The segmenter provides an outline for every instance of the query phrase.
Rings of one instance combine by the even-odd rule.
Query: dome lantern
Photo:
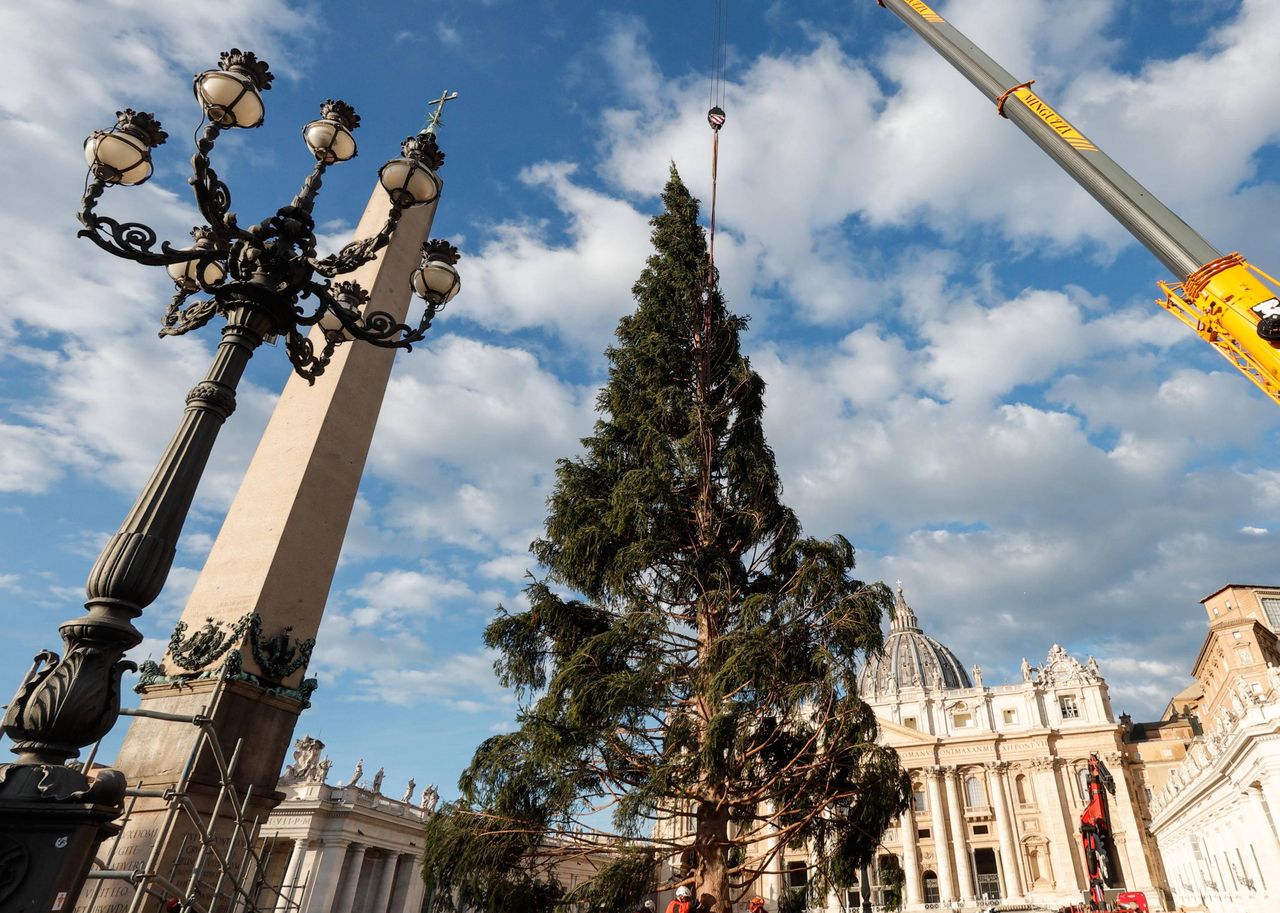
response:
[[[968,689],[973,687],[965,668],[950,649],[922,631],[915,613],[905,600],[900,580],[897,586],[894,614],[890,622],[890,630],[881,651],[870,654],[859,676],[859,691],[864,700],[874,700],[891,696],[912,688],[949,690]]]

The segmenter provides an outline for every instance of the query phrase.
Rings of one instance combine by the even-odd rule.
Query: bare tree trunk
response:
[[[729,817],[726,808],[708,803],[700,803],[697,815],[697,827],[694,846],[697,860],[695,897],[699,913],[730,913],[731,903],[728,855],[729,846],[728,831]]]

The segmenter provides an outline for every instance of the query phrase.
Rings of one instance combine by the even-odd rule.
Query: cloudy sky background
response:
[[[357,760],[387,769],[389,793],[410,777],[451,787],[478,740],[510,723],[515,705],[494,681],[479,635],[497,603],[517,604],[554,466],[590,430],[605,348],[648,250],[648,222],[670,162],[709,200],[708,78],[713,4],[484,0],[348,5],[247,0],[202,5],[52,2],[0,9],[10,50],[0,61],[0,296],[7,308],[0,330],[0,589],[8,609],[0,660],[13,687],[37,649],[56,646],[56,624],[77,614],[85,572],[151,469],[212,351],[216,331],[160,341],[154,333],[169,293],[163,272],[116,260],[75,237],[84,137],[125,106],[156,111],[170,135],[150,184],[107,194],[101,212],[147,222],[177,241],[197,218],[184,181],[197,111],[189,79],[231,45],[255,49],[276,71],[264,128],[220,140],[216,162],[245,221],[285,203],[310,166],[297,130],[327,97],[344,97],[363,115],[358,159],[330,172],[316,212],[328,237],[343,239],[364,207],[377,167],[422,120],[426,101],[447,87],[461,92],[442,129],[447,187],[434,230],[462,247],[464,289],[424,346],[399,357],[313,664],[322,686],[299,728],[326,741],[340,779]],[[849,535],[866,578],[901,581],[924,626],[994,683],[1013,680],[1022,655],[1038,662],[1054,642],[1099,659],[1117,710],[1151,718],[1184,682],[1206,624],[1197,600],[1227,582],[1273,583],[1280,506],[1279,409],[1152,302],[1163,268],[950,68],[874,0],[732,0],[726,125],[721,142],[718,260],[732,306],[753,319],[744,343],[768,385],[766,423],[791,503],[812,535]],[[1037,78],[1037,91],[1218,247],[1280,270],[1279,56],[1280,7],[1269,0],[968,0],[935,7],[1019,78]],[[139,623],[158,659],[288,372],[282,352],[264,347],[256,357],[199,496],[167,591]]]

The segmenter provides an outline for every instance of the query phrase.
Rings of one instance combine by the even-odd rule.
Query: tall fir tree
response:
[[[652,233],[654,251],[633,290],[639,307],[619,322],[607,383],[598,396],[599,418],[580,458],[560,460],[543,535],[531,548],[549,573],[527,585],[528,610],[499,613],[484,638],[498,653],[497,674],[522,697],[518,728],[481,743],[460,781],[461,798],[429,821],[423,871],[438,907],[536,913],[569,901],[615,912],[658,890],[687,883],[708,912],[726,913],[788,846],[807,846],[816,890],[848,884],[871,857],[884,829],[906,806],[910,786],[892,750],[876,745],[876,718],[855,691],[858,658],[881,645],[880,615],[893,604],[887,587],[853,580],[854,549],[842,535],[826,541],[803,537],[794,513],[782,504],[780,479],[762,427],[763,383],[739,349],[745,319],[728,312],[709,262],[697,205],[673,168]],[[566,896],[553,874],[568,860],[586,854],[600,869]],[[679,860],[674,878],[657,883],[662,861]]]

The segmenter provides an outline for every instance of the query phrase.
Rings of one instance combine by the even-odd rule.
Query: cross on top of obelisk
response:
[[[442,115],[446,103],[458,98],[458,92],[446,90],[442,92],[440,97],[429,102],[430,105],[436,105],[435,109],[429,115],[427,124],[422,132],[425,134],[435,134],[437,126],[443,124]]]

